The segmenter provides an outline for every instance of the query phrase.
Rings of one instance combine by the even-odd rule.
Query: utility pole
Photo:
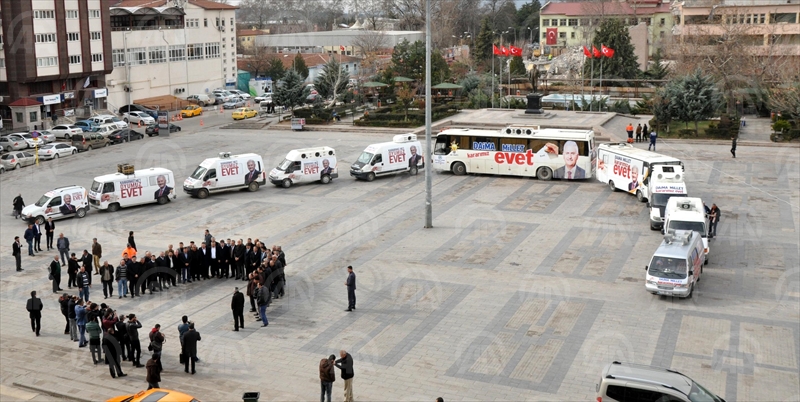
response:
[[[124,51],[124,59],[126,68],[127,94],[127,104],[131,105],[132,101],[131,100],[132,86],[131,82],[130,65],[131,60],[128,51],[127,41],[127,37],[130,31],[130,27],[123,33]],[[130,127],[127,132],[128,136],[128,142],[130,142]],[[130,108],[129,111],[130,114]]]
[[[432,219],[432,160],[433,154],[432,150],[431,127],[432,114],[431,101],[431,53],[432,49],[430,20],[431,14],[431,0],[426,0],[426,17],[425,21],[426,49],[425,86],[426,90],[425,99],[425,123],[426,146],[425,177],[425,188],[426,192],[425,203],[425,228],[433,228]]]

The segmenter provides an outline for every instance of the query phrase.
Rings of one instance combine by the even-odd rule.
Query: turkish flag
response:
[[[583,50],[584,54],[587,58],[592,58],[592,54],[590,50],[585,46],[583,46]]]
[[[595,59],[596,58],[601,58],[602,54],[601,53],[597,48],[593,46],[592,51]]]
[[[510,55],[509,49],[504,46],[501,46],[501,55],[506,57]]]
[[[556,45],[557,43],[558,32],[558,28],[547,28],[546,31],[546,44],[549,45]]]
[[[522,56],[522,48],[518,48],[512,45],[510,47],[510,52],[511,56]]]
[[[345,52],[345,47],[342,45],[340,45],[340,50],[341,52]]]
[[[493,54],[498,56],[502,55],[501,51],[497,47],[497,46],[493,44]]]
[[[601,49],[602,55],[608,58],[614,57],[613,56],[615,51],[611,48],[604,46],[606,45],[601,45]]]

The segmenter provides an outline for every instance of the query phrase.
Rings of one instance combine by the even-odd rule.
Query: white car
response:
[[[50,129],[50,132],[56,136],[56,138],[64,138],[69,140],[72,135],[79,134],[83,133],[83,131],[80,127],[73,125],[58,125]]]
[[[251,98],[250,94],[244,92],[239,90],[229,90],[229,92],[234,93],[232,94],[237,95],[240,97],[244,100],[247,100]]]
[[[53,133],[48,130],[38,130],[40,137],[44,142],[45,143],[51,143],[55,141],[56,137]]]
[[[68,145],[64,143],[56,143],[52,144],[48,144],[43,146],[38,149],[38,154],[40,159],[56,159],[60,157],[73,155],[77,153],[78,151],[76,147]]]
[[[265,93],[264,95],[258,96],[254,98],[254,102],[259,104],[266,101],[267,102],[272,101],[272,93]]]
[[[0,137],[0,151],[8,151],[6,152],[28,149],[28,144],[22,136],[20,132],[15,134],[10,134]]]
[[[155,124],[155,119],[148,114],[144,112],[138,111],[133,111],[126,113],[122,115],[124,123],[131,123],[136,124],[140,123],[145,126],[148,125]]]
[[[111,124],[116,125],[120,129],[128,128],[128,123],[121,120],[117,117],[112,115],[100,115],[89,118],[97,124],[101,126],[105,124]]]
[[[20,133],[19,135],[22,137],[27,144],[29,149],[30,148],[34,148],[45,144],[45,140],[41,137],[38,138],[38,141],[34,141],[34,139],[31,133]]]
[[[5,154],[0,157],[0,165],[2,165],[5,170],[13,170],[17,168],[32,165],[35,163],[35,157],[32,152],[22,151],[16,151]]]

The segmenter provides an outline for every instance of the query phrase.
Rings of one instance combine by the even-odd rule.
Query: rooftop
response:
[[[167,0],[119,0],[111,7],[148,7],[152,8],[163,7],[170,7],[175,6],[174,2]],[[187,3],[208,10],[236,10],[238,7],[230,5],[209,0],[187,0]]]
[[[605,3],[583,2],[549,2],[542,7],[540,14],[545,15],[589,16],[596,16],[601,13],[608,15],[645,15],[657,13],[670,13],[670,5],[665,3],[646,1],[637,1],[632,3],[628,2],[613,2]]]

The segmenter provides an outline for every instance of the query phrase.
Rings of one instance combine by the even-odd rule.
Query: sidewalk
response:
[[[771,143],[770,136],[772,131],[770,118],[763,118],[746,116],[745,119],[746,124],[744,127],[740,127],[739,136],[739,141],[756,142],[764,142]]]

